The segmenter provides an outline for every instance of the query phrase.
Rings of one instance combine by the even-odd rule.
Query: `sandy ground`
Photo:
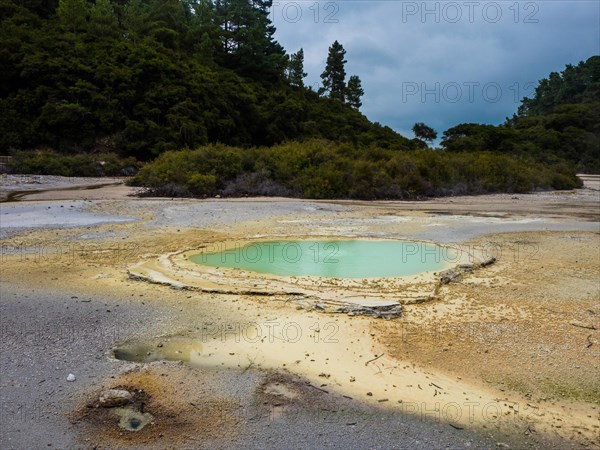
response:
[[[94,178],[24,175],[0,174],[0,201],[39,200],[58,200],[65,199],[69,200],[78,199],[84,200],[101,199],[106,199],[118,197],[123,197],[137,193],[140,189],[124,186],[124,178],[117,177],[109,178]]]
[[[424,202],[319,202],[282,199],[200,200],[135,199],[130,188],[93,181],[93,189],[69,186],[72,180],[40,179],[41,187],[0,204],[1,266],[1,448],[199,448],[598,448],[600,444],[600,332],[600,191],[597,177],[586,177],[586,190],[441,199]],[[228,241],[295,236],[311,239],[333,236],[424,240],[456,245],[466,253],[497,257],[497,264],[468,273],[440,288],[428,302],[405,305],[402,317],[391,320],[333,314],[299,306],[285,289],[259,295],[182,289],[129,279],[130,267],[170,253]],[[134,433],[118,427],[125,412],[95,407],[100,391],[116,386],[136,393],[132,410],[152,416],[151,424]],[[31,187],[12,183],[2,189],[21,193]],[[387,288],[376,283],[367,288],[372,296]],[[342,287],[322,284],[323,297]],[[76,376],[75,382],[65,381],[70,372]],[[174,276],[166,267],[161,276]]]

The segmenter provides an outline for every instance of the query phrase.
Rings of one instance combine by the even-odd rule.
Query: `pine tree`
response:
[[[57,14],[60,20],[63,29],[68,30],[74,33],[84,28],[87,20],[88,13],[87,2],[84,0],[60,0],[57,10]]]
[[[191,23],[190,36],[188,37],[193,40],[189,43],[193,46],[196,42],[211,40],[210,47],[216,47],[215,42],[220,40],[219,37],[221,29],[217,23],[215,15],[215,3],[211,0],[189,0],[192,4],[190,7],[193,12],[189,19]],[[203,37],[207,33],[207,38]],[[215,53],[212,49],[210,53]]]
[[[324,71],[321,75],[323,82],[323,88],[319,89],[321,94],[328,93],[329,97],[344,102],[346,89],[345,80],[346,74],[344,65],[347,61],[344,58],[346,52],[341,44],[336,40],[329,48],[326,66]]]
[[[422,141],[427,141],[431,142],[437,138],[437,132],[432,128],[428,126],[424,123],[415,123],[412,128],[412,130],[416,137]]]
[[[360,78],[356,75],[352,75],[349,79],[346,91],[346,100],[349,105],[358,111],[362,105],[361,98],[364,94],[364,91],[362,87]]]
[[[116,34],[118,25],[116,15],[110,0],[97,0],[95,4],[92,6],[90,14],[90,31],[98,36],[110,36]]]
[[[288,80],[292,86],[297,87],[304,87],[303,79],[308,75],[304,71],[304,53],[302,47],[298,52],[293,54],[290,56],[286,72]]]
[[[144,4],[142,0],[130,0],[123,6],[122,23],[126,30],[126,38],[136,43],[144,34],[148,27],[148,10],[147,5]]]
[[[196,56],[200,62],[209,65],[213,63],[213,50],[214,46],[207,32],[204,32],[201,37]]]
[[[242,75],[255,79],[274,81],[283,78],[286,63],[284,48],[274,40],[275,28],[270,21],[269,17],[272,0],[217,0],[215,4],[215,19],[220,29],[219,41],[223,43],[218,56],[219,62],[226,67],[234,69]]]

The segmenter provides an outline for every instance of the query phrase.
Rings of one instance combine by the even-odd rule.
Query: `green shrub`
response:
[[[101,167],[103,175],[108,176],[128,176],[132,175],[138,171],[141,164],[133,157],[124,158],[114,153],[104,153],[98,156],[99,163]]]
[[[217,177],[213,174],[194,173],[189,176],[185,182],[184,187],[194,194],[199,195],[209,195],[213,193],[215,189],[217,182]]]
[[[407,152],[371,147],[358,147],[345,143],[337,143],[320,139],[301,142],[288,142],[277,146],[246,149],[226,146],[219,144],[161,154],[156,160],[144,166],[132,180],[132,184],[152,188],[156,195],[168,185],[168,191],[186,192],[195,195],[290,195],[308,198],[397,199],[415,199],[435,196],[477,194],[500,192],[526,192],[536,189],[570,189],[581,186],[572,167],[562,162],[550,166],[542,164],[529,157],[488,152],[452,152],[421,149]]]
[[[87,153],[80,153],[72,155],[57,153],[50,150],[38,150],[36,151],[19,151],[15,153],[8,166],[10,172],[23,174],[89,177],[114,176],[122,176],[131,175],[138,170],[140,163],[133,158],[121,158],[117,155],[112,153],[106,153],[95,155]]]

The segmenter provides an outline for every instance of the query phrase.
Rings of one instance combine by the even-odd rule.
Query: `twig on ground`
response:
[[[596,327],[593,325],[589,325],[582,323],[578,321],[574,321],[570,323],[573,326],[586,329],[595,330],[596,330]]]
[[[309,384],[307,385],[315,389],[316,389],[325,393],[328,393],[328,391],[318,387],[311,384]]]
[[[383,354],[379,355],[372,359],[367,361],[365,364],[366,367],[369,363],[370,363],[374,361],[375,361],[385,355],[382,353]]]

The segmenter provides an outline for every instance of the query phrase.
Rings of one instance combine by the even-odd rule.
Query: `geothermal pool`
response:
[[[412,276],[427,272],[434,272],[442,270],[457,262],[460,256],[454,249],[427,242],[415,242],[395,240],[358,240],[287,240],[265,241],[241,244],[229,243],[209,245],[203,252],[190,257],[191,261],[204,266],[235,269],[280,276],[311,276],[333,278],[375,278]]]

